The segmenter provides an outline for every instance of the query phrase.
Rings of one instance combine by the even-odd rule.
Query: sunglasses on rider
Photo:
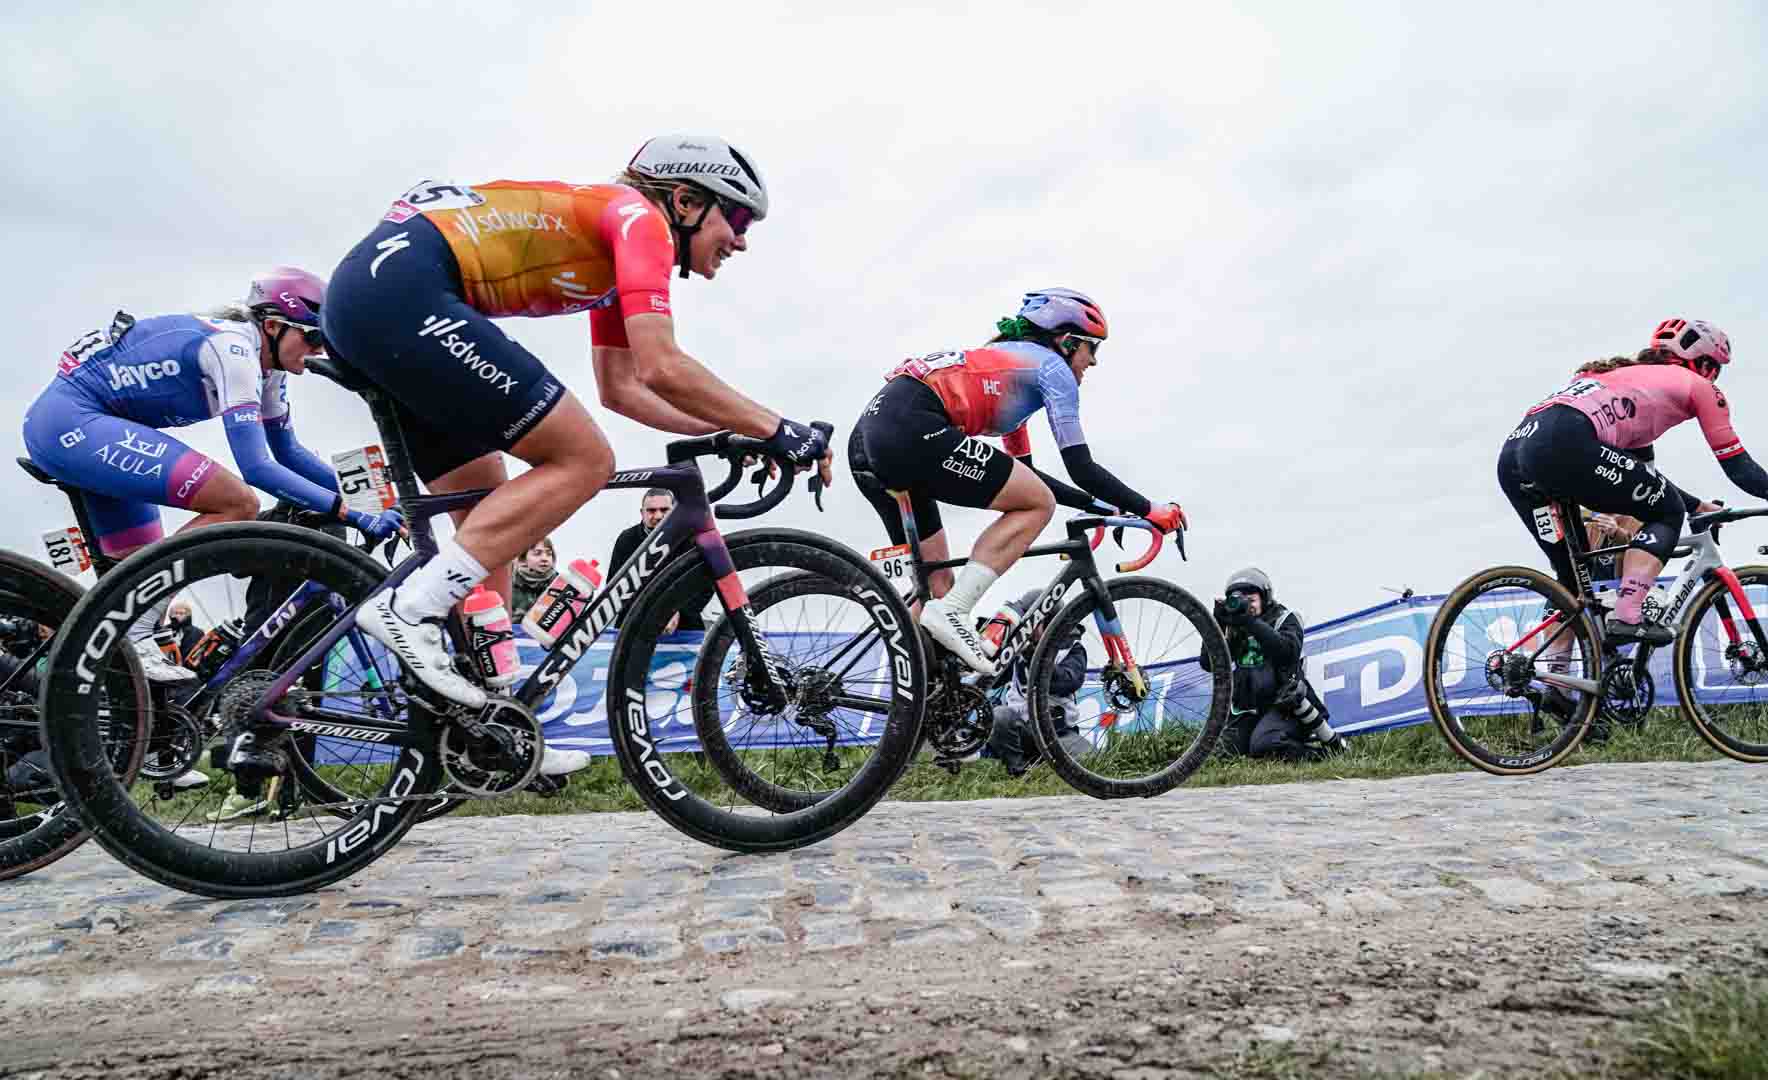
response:
[[[319,328],[306,326],[283,319],[278,321],[282,322],[285,327],[298,333],[305,345],[313,349],[323,351],[325,345],[323,333]]]
[[[1075,339],[1089,343],[1092,347],[1093,353],[1096,357],[1104,339],[1084,334],[1070,332],[1068,336]]]
[[[743,236],[748,228],[754,221],[756,216],[753,209],[719,196],[717,201],[723,215],[736,236]]]

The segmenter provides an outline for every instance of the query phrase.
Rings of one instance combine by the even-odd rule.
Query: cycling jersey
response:
[[[335,473],[293,437],[284,371],[265,374],[260,365],[262,335],[254,324],[177,315],[146,319],[84,334],[61,355],[57,376],[27,411],[24,427],[25,444],[33,461],[54,477],[89,492],[93,519],[104,549],[113,552],[158,538],[158,504],[189,508],[214,467],[211,459],[158,429],[185,426],[222,415],[230,447],[247,483],[312,510],[331,510],[337,501]]]
[[[396,201],[383,220],[399,225],[420,214],[440,231],[455,257],[466,303],[485,316],[547,316],[590,310],[592,341],[597,345],[626,347],[624,317],[639,313],[670,314],[669,282],[676,258],[673,236],[663,216],[634,189],[618,184],[576,185],[561,182],[501,180],[477,185],[422,183]],[[383,238],[373,269],[397,256],[404,233]]]
[[[1695,418],[1716,458],[1723,462],[1746,452],[1732,427],[1727,400],[1715,384],[1685,367],[1674,365],[1627,365],[1608,372],[1579,375],[1573,381],[1529,410],[1531,417],[1557,404],[1567,405],[1589,417],[1601,442],[1622,449],[1635,449],[1651,445],[1661,434],[1690,418]]]
[[[1086,443],[1079,419],[1079,385],[1068,362],[1052,350],[1031,342],[1002,342],[963,351],[943,352],[905,361],[886,376],[908,375],[926,384],[939,397],[952,421],[966,435],[1005,436],[1004,445],[1009,454],[1019,457],[1030,453],[1030,441],[1025,426],[1029,417],[1044,408],[1058,448],[1065,449]]]

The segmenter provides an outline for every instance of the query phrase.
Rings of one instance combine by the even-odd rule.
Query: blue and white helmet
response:
[[[1059,288],[1052,288],[1026,293],[1017,316],[1052,334],[1074,333],[1090,339],[1102,341],[1108,337],[1108,326],[1102,311],[1096,303],[1084,294],[1074,290]]]

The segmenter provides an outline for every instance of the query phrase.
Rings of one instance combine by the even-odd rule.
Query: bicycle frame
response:
[[[1703,530],[1680,537],[1670,557],[1689,559],[1668,590],[1669,602],[1660,621],[1672,626],[1680,626],[1687,603],[1700,584],[1715,578],[1722,582],[1759,648],[1768,651],[1768,638],[1736,574],[1723,561],[1716,538],[1710,530]],[[1587,550],[1581,528],[1568,528],[1565,523],[1579,521],[1577,505],[1556,499],[1550,507],[1574,565],[1581,611],[1599,606],[1588,565],[1598,558],[1628,551],[1627,545]],[[1543,683],[1593,694],[1598,692],[1598,682],[1555,672],[1536,672],[1536,677]],[[1565,613],[1555,611],[1506,649],[1506,653],[1517,651],[1550,627],[1565,623]],[[1743,639],[1729,608],[1721,607],[1721,623],[1730,645],[1735,646]],[[1649,657],[1652,646],[1642,644],[1637,655],[1642,662]],[[1555,632],[1530,659],[1538,657],[1559,635]]]
[[[615,473],[605,489],[661,487],[672,492],[676,504],[629,560],[608,578],[604,587],[563,630],[540,664],[513,697],[532,712],[578,662],[601,631],[618,620],[660,570],[692,542],[707,562],[722,604],[746,653],[764,660],[757,674],[763,692],[783,706],[787,698],[773,657],[757,633],[747,611],[748,598],[714,518],[713,508],[695,457],[715,450],[715,435],[669,443],[669,465]],[[430,521],[437,515],[470,508],[492,493],[490,488],[435,495],[421,495],[396,415],[376,391],[357,388],[368,403],[382,436],[388,471],[409,526],[413,551],[384,579],[384,588],[395,588],[438,551]],[[357,604],[342,612],[338,621],[271,685],[255,706],[253,719],[267,727],[299,730],[302,720],[272,711],[271,707],[353,627]],[[368,733],[384,745],[402,745],[409,728],[396,721],[372,722],[358,715],[309,709],[338,734]],[[457,612],[447,620],[458,651],[465,643]]]

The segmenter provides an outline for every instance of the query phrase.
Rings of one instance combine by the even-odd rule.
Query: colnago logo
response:
[[[160,378],[177,376],[181,371],[181,364],[175,358],[162,361],[153,361],[138,365],[116,364],[106,364],[110,377],[110,385],[114,391],[133,387],[139,389]]]
[[[332,737],[344,738],[358,741],[376,743],[384,742],[393,733],[352,726],[305,721],[296,721],[291,724],[292,731]]]
[[[479,214],[462,208],[453,219],[456,228],[478,245],[483,237],[513,230],[570,233],[561,216],[545,212],[492,208]]]
[[[179,587],[187,579],[184,559],[174,560],[169,568],[157,572],[124,595],[120,604],[105,613],[82,647],[75,669],[79,681],[75,691],[81,695],[89,695],[98,678],[98,670],[114,643],[157,598]]]
[[[347,854],[372,838],[381,831],[387,819],[399,815],[404,803],[377,803],[368,817],[358,821],[341,834],[330,839],[326,847],[326,863],[334,863],[339,856]],[[421,752],[408,747],[400,760],[401,768],[387,794],[392,798],[403,798],[411,794],[418,784],[418,771],[424,767],[425,758]]]
[[[1051,616],[1059,604],[1065,590],[1058,586],[1052,586],[1038,600],[1030,611],[1020,619],[1003,642],[995,658],[998,669],[1007,671],[1027,642],[1033,640],[1045,621]]]
[[[205,457],[180,486],[175,497],[179,499],[186,499],[195,491],[210,468],[213,464],[213,460]]]
[[[644,697],[628,686],[625,691],[627,697],[626,712],[628,730],[639,749],[639,762],[647,777],[664,797],[672,801],[678,800],[686,795],[686,790],[682,788],[656,754],[653,741],[649,737],[649,724]]]
[[[586,617],[578,619],[555,652],[550,653],[532,677],[544,688],[548,688],[560,681],[604,628],[614,620],[647,579],[666,561],[670,548],[667,540],[653,533],[651,542],[635,556],[620,577],[608,585]]]
[[[913,668],[908,649],[907,638],[888,601],[882,594],[867,586],[852,586],[852,592],[868,608],[884,639],[895,675],[896,692],[898,696],[911,703],[915,701],[913,690]]]
[[[418,333],[418,337],[434,337],[437,344],[480,378],[491,384],[508,397],[517,384],[514,378],[489,361],[478,355],[476,344],[457,333],[467,322],[463,319],[449,320],[443,317],[432,315],[424,317],[423,326]]]

